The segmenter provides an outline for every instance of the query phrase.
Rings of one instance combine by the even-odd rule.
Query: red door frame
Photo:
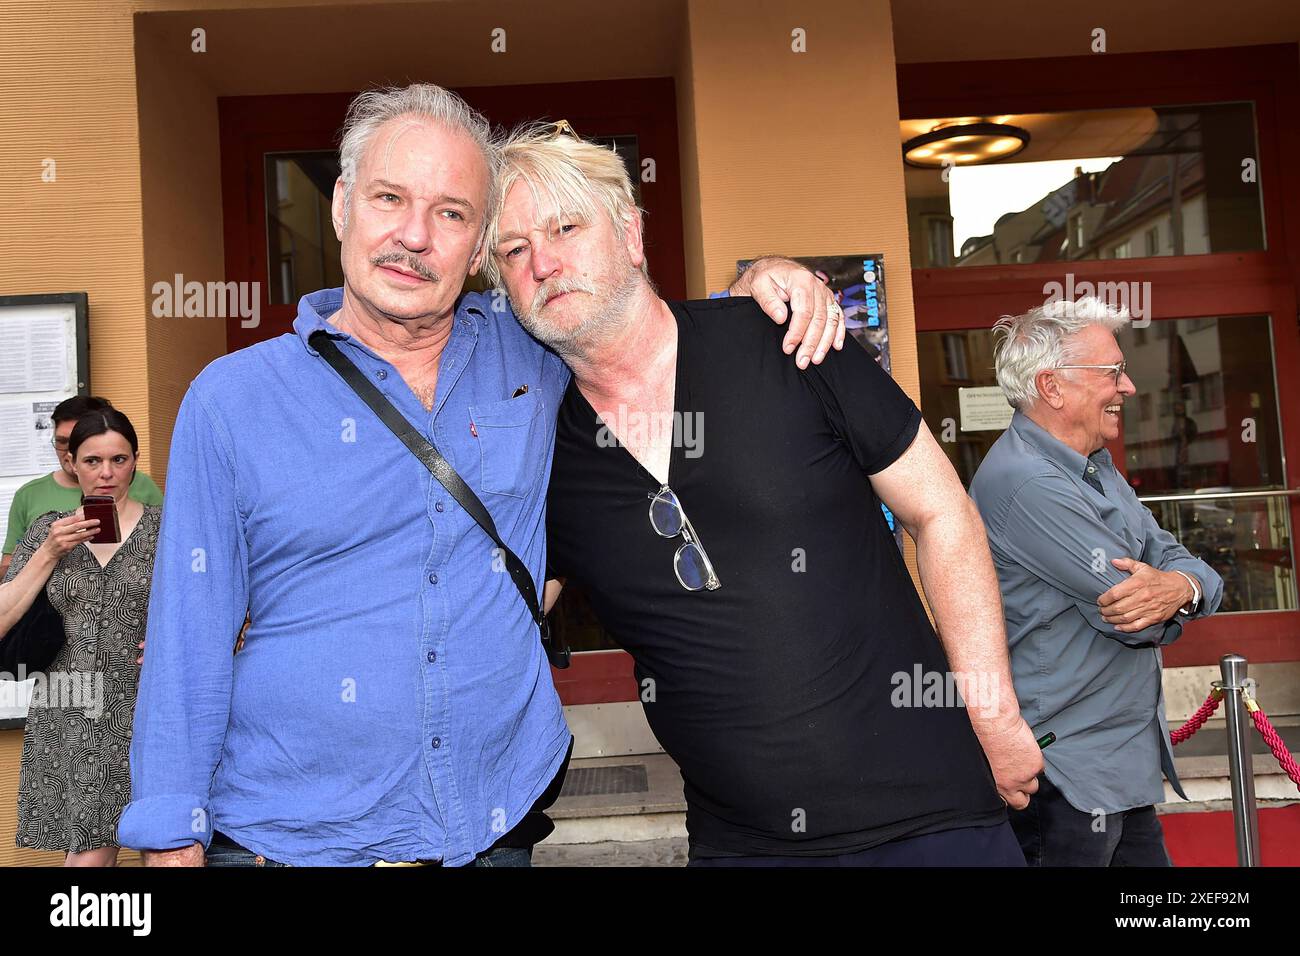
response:
[[[1004,114],[1239,101],[1255,102],[1258,143],[1258,167],[1266,234],[1266,251],[1191,256],[912,270],[917,332],[990,327],[1000,315],[1021,312],[1043,303],[1045,283],[1063,281],[1065,270],[1081,281],[1151,281],[1153,320],[1220,315],[1271,314],[1275,365],[1288,488],[1300,488],[1300,376],[1290,373],[1300,367],[1300,330],[1297,326],[1297,291],[1300,287],[1300,191],[1288,184],[1286,158],[1300,154],[1300,98],[1295,81],[1300,65],[1294,44],[1251,48],[958,63],[907,64],[897,67],[901,119]],[[1238,652],[1257,662],[1300,660],[1300,611],[1233,613],[1191,623],[1182,638],[1164,651],[1167,666],[1216,664],[1223,653]],[[1300,526],[1300,499],[1291,499],[1292,537]]]
[[[653,276],[666,299],[686,299],[686,287],[675,89],[672,78],[463,88],[455,91],[496,125],[509,128],[534,119],[566,119],[584,137],[636,134],[641,158],[655,159],[655,181],[641,183],[641,200],[646,212],[646,247]],[[234,97],[219,99],[224,242],[227,279],[238,281],[258,281],[268,290],[265,226],[264,157],[265,153],[333,148],[348,105],[356,93],[337,93]],[[570,669],[552,672],[561,700],[567,705],[637,700],[631,656],[620,650],[575,653]],[[262,303],[262,320],[257,329],[244,329],[236,316],[227,322],[227,352],[291,331],[297,306]]]
[[[583,137],[636,133],[641,157],[655,159],[655,181],[640,184],[645,211],[647,251],[655,280],[668,298],[686,299],[683,227],[674,81],[670,78],[466,88],[455,91],[498,126],[509,128],[534,119],[567,119]],[[337,148],[337,135],[353,93],[339,93],[225,97],[219,99],[224,250],[227,279],[260,282],[263,290],[269,289],[266,255],[264,161],[265,153]],[[256,329],[243,329],[237,316],[227,321],[227,351],[233,351],[291,330],[298,305],[269,305],[263,302],[261,322]]]

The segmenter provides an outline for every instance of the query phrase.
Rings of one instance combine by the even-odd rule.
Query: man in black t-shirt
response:
[[[561,403],[548,504],[548,564],[586,587],[602,623],[633,656],[649,725],[683,772],[692,864],[1024,864],[1005,809],[1026,806],[1043,762],[1012,689],[996,579],[979,516],[912,402],[855,342],[802,371],[773,348],[781,333],[747,300],[669,303],[658,298],[644,273],[641,222],[621,161],[611,151],[571,138],[531,130],[508,144],[501,202],[487,239],[495,270],[526,329],[561,355],[575,374]],[[880,510],[883,501],[916,539],[921,574],[942,638],[936,637]]]

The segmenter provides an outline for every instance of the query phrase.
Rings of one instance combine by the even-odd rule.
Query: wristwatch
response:
[[[1179,609],[1177,613],[1187,616],[1197,613],[1201,599],[1201,591],[1197,582],[1193,577],[1181,571],[1174,569],[1174,573],[1180,574],[1188,581],[1193,590],[1193,596],[1190,602]]]

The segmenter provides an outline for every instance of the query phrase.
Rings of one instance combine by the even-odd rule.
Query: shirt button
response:
[[[435,749],[440,749],[442,741],[440,737],[434,737],[431,742],[431,746]]]
[[[438,577],[435,572],[435,574],[430,574],[429,579],[430,583],[436,585],[438,582]]]
[[[427,659],[429,663],[436,663],[437,655],[435,651],[430,651],[427,655]]]
[[[381,369],[377,371],[377,378],[381,380],[386,380],[387,376],[386,370]]]
[[[444,507],[443,502],[439,501],[435,503],[435,510],[440,513],[444,511]]]

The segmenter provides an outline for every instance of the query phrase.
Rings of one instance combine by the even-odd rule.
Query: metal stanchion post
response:
[[[1227,727],[1229,766],[1237,851],[1239,866],[1248,867],[1258,866],[1260,861],[1258,822],[1251,752],[1247,734],[1252,725],[1245,708],[1243,697],[1247,674],[1247,660],[1240,655],[1230,654],[1221,658],[1222,681],[1217,685],[1223,690]]]

